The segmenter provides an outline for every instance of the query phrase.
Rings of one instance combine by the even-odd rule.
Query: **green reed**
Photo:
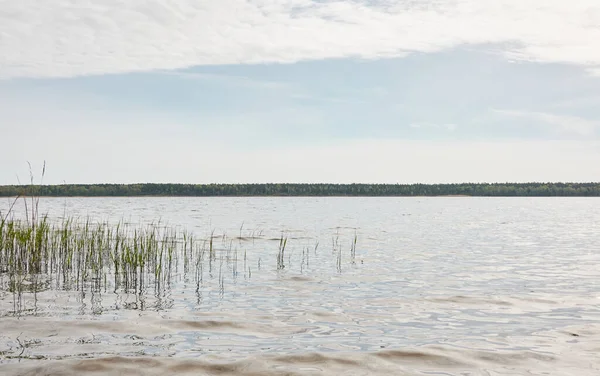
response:
[[[205,281],[205,272],[210,279],[217,278],[221,295],[225,288],[225,275],[230,273],[235,284],[239,275],[249,280],[253,276],[246,250],[243,255],[243,275],[238,269],[241,256],[233,246],[234,242],[225,235],[216,236],[213,230],[205,239],[198,239],[190,232],[157,223],[134,225],[123,222],[112,223],[66,217],[61,219],[51,219],[47,216],[28,213],[25,218],[17,218],[9,212],[5,214],[0,213],[0,287],[12,292],[16,314],[22,310],[21,299],[23,293],[36,293],[44,289],[79,290],[89,289],[93,292],[108,291],[144,294],[153,288],[155,296],[164,295],[176,275],[181,274],[186,278],[193,278],[198,292]],[[282,233],[278,241],[276,263],[276,271],[291,270],[292,250],[288,250],[288,238]],[[301,273],[311,265],[310,252],[316,257],[319,244],[317,240],[313,249],[303,248],[299,265]],[[342,272],[342,244],[337,233],[332,242],[337,272]],[[356,233],[350,246],[350,261],[355,265],[357,240]],[[261,260],[259,256],[257,270],[261,271]],[[284,262],[287,254],[288,262]]]
[[[18,277],[37,275],[55,276],[66,287],[74,286],[81,289],[84,283],[106,281],[108,275],[113,277],[115,288],[140,289],[150,278],[155,282],[165,282],[182,256],[185,271],[192,265],[198,265],[203,262],[204,250],[201,242],[196,242],[191,234],[166,227],[152,224],[134,227],[126,225],[122,222],[114,225],[105,222],[79,221],[69,218],[52,224],[45,215],[34,222],[30,218],[23,220],[4,218],[0,222],[0,273],[10,275],[12,280]],[[216,252],[211,250],[212,258],[216,258]]]
[[[280,270],[285,268],[284,255],[285,250],[287,243],[288,238],[282,235],[279,242],[279,250],[277,256],[277,269]]]

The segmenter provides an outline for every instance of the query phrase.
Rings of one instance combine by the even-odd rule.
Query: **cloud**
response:
[[[296,83],[253,78],[246,76],[224,74],[208,73],[202,73],[179,71],[163,71],[162,74],[179,77],[185,80],[199,80],[207,82],[212,82],[226,86],[275,91],[277,94],[289,96],[291,98],[316,102],[341,103],[359,103],[363,101],[353,99],[341,98],[334,96],[322,96],[307,92],[308,91]],[[377,91],[369,91],[365,94],[377,95]],[[352,90],[345,90],[344,94],[352,93]]]
[[[555,134],[559,136],[572,135],[583,137],[591,137],[596,135],[600,129],[600,121],[587,119],[582,117],[565,115],[559,115],[551,113],[524,111],[510,110],[492,110],[496,113],[513,117],[527,119],[542,123],[552,128]]]
[[[598,77],[600,77],[600,66],[598,66],[594,67],[588,68],[588,72],[593,76]]]
[[[452,123],[436,124],[432,123],[411,123],[409,126],[412,128],[419,129],[423,129],[427,128],[434,129],[439,129],[446,130],[451,132],[456,130],[457,129],[457,125]]]
[[[467,44],[498,44],[503,53],[512,59],[579,64],[593,66],[600,66],[600,51],[597,47],[600,39],[600,3],[595,0],[566,1],[562,0],[445,0],[405,1],[266,0],[226,0],[212,1],[182,0],[175,2],[152,0],[137,2],[126,0],[109,0],[90,2],[75,0],[21,0],[2,2],[0,13],[0,77],[57,77],[156,70],[173,70],[199,65],[249,63],[285,63],[307,60],[356,56],[369,59],[404,55],[414,52],[432,52]]]
[[[163,74],[182,78],[187,80],[192,79],[206,81],[212,81],[220,84],[234,86],[240,86],[252,88],[267,89],[285,89],[289,88],[289,84],[282,82],[254,79],[250,77],[223,74],[207,73],[200,73],[176,71],[164,71]]]

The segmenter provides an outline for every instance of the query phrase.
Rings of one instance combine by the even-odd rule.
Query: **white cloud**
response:
[[[211,81],[226,85],[246,87],[270,89],[284,89],[289,88],[289,84],[282,82],[263,80],[259,80],[244,76],[229,75],[223,74],[199,73],[172,71],[166,71],[161,73],[172,76],[180,77],[187,80],[191,79],[207,81]]]
[[[600,121],[596,120],[592,120],[576,116],[560,115],[550,113],[510,110],[492,110],[495,112],[504,115],[532,120],[543,123],[551,127],[558,136],[573,135],[584,137],[588,137],[595,136],[600,129]]]
[[[432,52],[464,44],[498,43],[508,47],[503,51],[512,58],[540,61],[600,65],[600,27],[600,3],[595,0],[566,1],[562,0],[476,0],[382,1],[240,0],[182,0],[175,2],[152,0],[140,2],[125,0],[110,0],[87,2],[76,0],[20,0],[2,2],[0,8],[0,77],[37,76],[69,76],[163,69],[174,69],[206,64],[281,62],[353,56],[368,58],[403,55],[415,51]]]
[[[600,66],[595,66],[597,67],[588,68],[588,72],[593,76],[600,77]]]
[[[451,132],[456,130],[458,125],[451,123],[438,124],[432,123],[412,123],[409,125],[411,128],[422,129],[428,128],[433,129],[439,129],[446,130]]]
[[[584,107],[589,108],[600,108],[600,94],[590,94],[592,95],[587,94],[581,95],[574,95],[562,100],[560,100],[555,103],[551,104],[552,109],[553,108],[565,109],[580,108]],[[599,74],[600,77],[600,71]]]

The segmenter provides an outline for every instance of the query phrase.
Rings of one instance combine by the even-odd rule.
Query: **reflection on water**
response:
[[[125,283],[122,269],[107,262],[102,273],[79,275],[52,267],[17,279],[6,272],[0,274],[0,374],[54,373],[213,374],[558,374],[597,375],[600,367],[600,250],[598,245],[600,200],[573,198],[153,198],[42,199],[40,207],[56,220],[66,212],[73,216],[115,223],[123,221],[136,230],[157,222],[178,233],[170,264],[166,254]],[[192,232],[195,246],[189,247]],[[40,359],[57,361],[39,363]]]

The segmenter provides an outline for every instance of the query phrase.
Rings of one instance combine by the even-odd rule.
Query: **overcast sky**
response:
[[[0,0],[0,185],[28,181],[27,160],[38,176],[44,159],[47,163],[45,183],[162,182],[202,183],[221,182],[377,182],[396,183],[556,181],[600,181],[600,1],[596,0],[189,0],[90,0]]]

